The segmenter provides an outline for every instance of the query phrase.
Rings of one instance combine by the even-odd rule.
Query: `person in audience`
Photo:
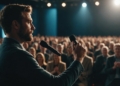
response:
[[[96,57],[101,54],[101,50],[104,45],[105,47],[105,44],[104,43],[100,43],[99,47],[94,53],[94,61],[96,61]]]
[[[73,62],[75,58],[72,45],[70,42],[67,47],[67,53],[69,64],[69,65]]]
[[[105,86],[120,86],[120,43],[116,43],[114,48],[114,52],[115,54],[114,55],[109,57],[106,63],[105,67],[103,71],[106,75],[107,73],[107,78]]]
[[[88,42],[86,43],[87,51],[87,55],[93,58],[94,59],[93,49],[92,48],[90,42]]]
[[[53,54],[53,61],[49,62],[48,61],[47,69],[46,70],[50,72],[50,73],[54,75],[58,75],[65,71],[66,69],[66,63],[62,62],[61,60],[61,56],[59,56],[55,54]]]
[[[80,63],[82,58],[83,59],[85,55],[85,47],[78,43],[77,45],[73,45],[74,47],[74,52],[76,56],[76,58],[69,68],[62,73],[58,76],[55,76],[51,74],[42,68],[41,68],[37,62],[29,52],[23,49],[22,45],[24,42],[31,41],[33,40],[33,36],[32,34],[35,29],[35,28],[32,22],[33,22],[31,15],[32,11],[32,7],[29,5],[11,4],[8,5],[4,6],[0,12],[0,25],[3,29],[6,35],[0,47],[0,86],[71,86],[76,80],[83,70],[83,67],[81,63]]]
[[[40,49],[41,53],[43,53],[44,54],[46,63],[48,63],[49,58],[49,54],[46,52],[47,50],[44,46],[43,48],[40,44]]]
[[[32,45],[32,47],[34,47],[36,51],[37,54],[38,52],[39,54],[40,50],[38,46],[38,42],[34,42]]]
[[[57,43],[52,41],[51,44],[52,48],[56,50],[57,50]],[[49,53],[49,57],[48,61],[53,61],[53,53],[51,53],[50,55]]]
[[[43,53],[37,53],[36,58],[37,61],[39,65],[45,69],[46,69],[47,63],[45,61],[45,57]]]
[[[34,47],[30,47],[28,51],[28,52],[32,54],[35,59],[36,57],[36,51]]]
[[[109,44],[109,50],[110,48],[109,53],[110,55],[114,55],[114,48],[115,44],[112,40]]]
[[[102,54],[98,56],[97,56],[95,64],[94,62],[93,72],[94,78],[94,82],[95,86],[105,86],[106,76],[107,78],[106,74],[102,73],[102,71],[104,68],[106,64],[106,62],[109,56],[110,56],[109,53],[109,48],[107,46],[103,46],[101,50]]]
[[[64,45],[60,44],[58,44],[57,47],[58,52],[61,53],[61,61],[65,62],[66,63],[66,67],[70,66],[69,65],[69,63],[67,55],[64,53],[63,54]]]
[[[86,49],[86,53],[85,57],[81,60],[81,62],[84,68],[84,70],[81,74],[76,82],[73,86],[88,86],[89,82],[90,76],[92,73],[93,64],[93,60],[91,56],[90,58],[87,54],[87,47],[84,49]],[[85,43],[81,41],[79,41],[84,47],[85,45]]]

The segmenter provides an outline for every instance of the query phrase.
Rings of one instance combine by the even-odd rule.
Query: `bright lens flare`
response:
[[[97,0],[95,3],[96,6],[99,6],[100,4]]]
[[[62,7],[66,7],[66,3],[62,3]]]
[[[85,2],[83,3],[82,4],[83,7],[87,7],[87,5]]]
[[[120,4],[120,0],[114,0],[114,4],[117,6],[119,6]]]
[[[51,7],[51,3],[47,3],[47,6],[50,7]]]

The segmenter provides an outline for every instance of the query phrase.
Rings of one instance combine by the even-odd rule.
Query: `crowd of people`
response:
[[[77,80],[73,86],[109,86],[104,84],[109,84],[112,82],[113,82],[112,84],[120,83],[116,81],[120,80],[119,79],[119,69],[120,47],[120,41],[119,37],[115,37],[110,36],[104,37],[88,37],[86,36],[82,37],[78,36],[76,38],[79,43],[81,43],[86,46],[87,51],[86,54],[84,58],[81,62],[84,68],[84,70]],[[34,36],[34,38],[33,40],[28,42],[24,42],[23,45],[24,49],[31,53],[41,67],[48,71],[52,74],[54,75],[58,75],[67,69],[71,64],[74,61],[75,57],[73,52],[73,48],[71,43],[69,37],[57,37],[41,36],[37,35],[39,36]],[[45,48],[40,45],[41,40],[47,41],[46,42],[60,53],[61,53],[61,56],[59,56],[55,54],[49,50]],[[118,74],[118,79],[117,76],[117,72]],[[2,43],[2,38],[1,41]],[[118,85],[113,85],[116,86]],[[118,63],[118,67],[117,65]]]

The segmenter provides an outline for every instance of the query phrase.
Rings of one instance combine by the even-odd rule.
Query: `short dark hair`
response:
[[[9,33],[11,30],[11,25],[13,20],[15,20],[19,22],[21,22],[22,18],[22,12],[30,12],[31,14],[32,10],[32,7],[29,5],[15,4],[8,4],[10,5],[6,5],[0,12],[0,24],[3,29],[5,33]]]

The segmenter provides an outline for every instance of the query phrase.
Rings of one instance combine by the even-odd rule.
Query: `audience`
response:
[[[73,48],[71,43],[69,43],[67,47],[67,53],[69,64],[70,67],[70,64],[74,61],[75,57],[73,52]]]
[[[85,46],[86,46],[86,54],[85,58],[81,62],[84,68],[84,70],[80,76],[77,77],[79,77],[78,79],[73,86],[93,86],[91,85],[98,86],[119,86],[120,82],[120,42],[119,37],[115,37],[110,36],[106,37],[99,37],[85,36],[83,37],[76,37],[78,42],[79,42]],[[34,40],[29,42],[24,42],[23,45],[24,49],[32,54],[34,58],[35,58],[39,65],[40,66],[47,70],[51,73],[55,75],[59,75],[61,73],[66,70],[67,66],[68,68],[75,58],[72,48],[73,48],[72,44],[69,39],[69,37],[54,37],[42,36],[38,35],[40,36],[34,36]],[[41,40],[43,40],[45,41],[51,46],[59,52],[61,53],[61,56],[59,56],[53,53],[47,49],[39,45],[39,44]],[[0,41],[0,45],[1,44],[3,40],[1,37]]]
[[[103,71],[106,75],[107,73],[107,78],[105,86],[120,86],[120,43],[116,43],[114,49],[115,54],[114,55],[109,57],[107,61],[106,65]]]
[[[59,44],[57,46],[57,50],[60,54],[61,52],[61,61],[65,62],[66,63],[66,67],[70,66],[69,65],[69,63],[67,55],[63,52],[64,46],[65,45]]]

